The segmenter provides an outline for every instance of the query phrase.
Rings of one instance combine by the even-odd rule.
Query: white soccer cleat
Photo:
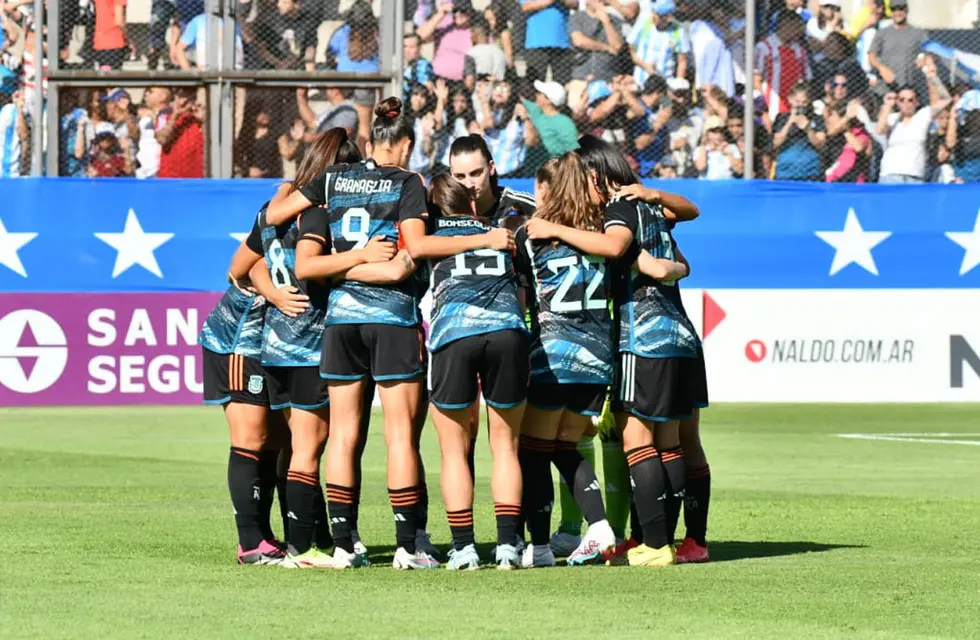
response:
[[[392,565],[394,569],[405,570],[415,570],[434,569],[439,568],[440,564],[433,558],[423,551],[417,550],[414,554],[409,552],[403,547],[399,547],[396,551],[393,560]]]
[[[560,531],[556,531],[552,536],[550,542],[550,547],[553,553],[557,557],[566,557],[572,554],[581,543],[581,536],[570,534]]]
[[[420,529],[421,530],[417,530],[415,539],[416,549],[423,552],[431,558],[435,560],[439,560],[440,552],[434,546],[431,541],[430,535],[425,531]]]
[[[537,545],[531,544],[524,549],[521,563],[524,568],[541,567],[552,567],[556,565],[556,559],[549,545]]]
[[[586,564],[600,562],[603,554],[608,552],[616,546],[616,538],[607,520],[602,520],[590,526],[580,545],[568,556],[567,563],[571,566],[580,566]]]
[[[496,546],[495,559],[498,570],[512,570],[521,567],[521,560],[516,548],[514,545],[505,544],[501,544]]]
[[[479,569],[480,559],[474,544],[468,544],[461,550],[451,549],[448,554],[448,560],[445,569],[458,571],[463,570],[475,570]]]
[[[367,566],[364,562],[365,558],[362,558],[359,554],[348,552],[340,547],[335,547],[333,557],[334,567],[339,569],[356,568]]]

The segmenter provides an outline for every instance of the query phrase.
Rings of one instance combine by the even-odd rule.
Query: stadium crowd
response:
[[[744,72],[745,4],[734,0],[490,0],[478,11],[469,0],[420,0],[407,4],[412,26],[404,36],[404,100],[416,122],[418,144],[410,167],[428,177],[445,169],[450,142],[467,132],[485,136],[505,177],[531,177],[542,162],[574,147],[578,134],[592,133],[621,146],[642,177],[724,179],[745,175],[744,82],[754,83],[754,176],[759,178],[855,182],[919,181],[958,182],[980,180],[980,94],[966,85],[944,86],[932,57],[921,55],[928,34],[916,27],[905,0],[857,0],[845,19],[840,0],[771,0],[760,2],[754,73]],[[111,87],[98,92],[105,104],[80,91],[59,99],[61,175],[203,177],[203,96],[164,88],[121,94]],[[378,72],[379,25],[369,0],[356,0],[345,9],[317,0],[256,0],[236,3],[235,68]],[[148,34],[137,47],[127,26],[124,0],[86,0],[63,3],[59,53],[63,65],[87,68],[206,69],[210,20],[202,0],[153,0]],[[237,93],[235,176],[290,178],[316,133],[339,125],[357,134],[363,151],[377,92],[331,88],[253,89]],[[5,141],[0,176],[25,175],[30,156],[30,108],[34,87],[32,2],[17,0],[3,4],[0,79],[0,135]],[[165,126],[183,132],[172,169],[158,169],[172,148]],[[179,128],[177,103],[184,105]]]

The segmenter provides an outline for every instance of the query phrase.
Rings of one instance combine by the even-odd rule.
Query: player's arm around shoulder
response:
[[[622,187],[615,196],[629,200],[639,200],[652,205],[658,205],[662,207],[665,217],[670,220],[679,222],[693,220],[700,215],[700,209],[691,201],[682,195],[662,191],[646,187],[638,183]]]

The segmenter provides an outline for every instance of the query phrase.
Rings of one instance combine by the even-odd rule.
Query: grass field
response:
[[[661,569],[598,567],[499,572],[490,569],[467,574],[395,572],[389,568],[393,527],[385,493],[383,440],[376,429],[366,455],[361,531],[377,566],[352,572],[289,571],[273,567],[240,567],[234,564],[235,533],[225,482],[226,431],[220,411],[208,408],[68,409],[0,409],[0,538],[8,556],[0,571],[0,638],[35,638],[375,638],[562,637],[649,638],[654,631],[685,638],[976,637],[980,634],[980,446],[978,406],[742,406],[719,406],[705,412],[703,428],[714,477],[710,530],[712,564]],[[493,531],[486,446],[478,452],[477,539],[491,542]],[[835,433],[963,433],[948,443],[842,439]],[[433,497],[430,528],[438,545],[449,541],[440,498]],[[432,486],[437,487],[438,450],[431,431],[423,444]]]

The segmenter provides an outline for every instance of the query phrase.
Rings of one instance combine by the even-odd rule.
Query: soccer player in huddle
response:
[[[668,229],[673,222],[694,219],[698,214],[697,208],[683,197],[644,189],[616,147],[588,135],[580,139],[580,154],[604,206],[604,232],[565,227],[537,217],[528,222],[527,233],[532,240],[560,240],[588,254],[605,257],[613,263],[612,287],[616,322],[618,326],[618,360],[613,405],[628,461],[641,542],[627,552],[630,565],[662,566],[675,563],[675,551],[670,542],[666,501],[679,505],[684,493],[686,475],[679,433],[680,420],[692,418],[696,410],[708,401],[699,339],[680,302],[676,280],[686,274],[686,266],[676,260],[676,248]],[[647,258],[661,259],[653,270],[643,268],[643,261]],[[640,270],[632,269],[637,260]]]
[[[480,559],[475,546],[473,514],[473,485],[466,462],[475,436],[470,418],[471,409],[481,389],[488,408],[488,433],[493,462],[490,485],[495,507],[497,530],[496,565],[501,569],[517,569],[520,561],[517,548],[517,529],[521,511],[521,471],[517,454],[517,436],[525,407],[528,373],[527,336],[523,310],[518,294],[518,280],[511,254],[514,248],[511,232],[493,226],[493,220],[475,214],[471,190],[450,175],[439,175],[431,183],[432,212],[430,246],[422,250],[431,261],[433,304],[428,346],[430,353],[429,384],[433,418],[439,437],[442,460],[442,491],[454,545],[447,567],[456,570],[478,569]],[[472,248],[457,252],[451,242],[472,240]],[[492,241],[489,247],[482,246],[484,236]]]
[[[528,407],[521,427],[520,458],[524,481],[524,508],[531,540],[522,560],[524,566],[554,566],[555,558],[549,543],[551,508],[554,498],[550,464],[554,463],[589,523],[589,532],[567,559],[571,566],[597,560],[617,543],[610,527],[594,469],[578,450],[579,439],[592,427],[592,417],[600,414],[613,373],[612,322],[608,309],[606,261],[584,253],[562,242],[529,240],[525,228],[516,233],[517,261],[528,296],[532,326],[531,368]],[[599,201],[577,154],[567,152],[554,166],[547,195],[532,218],[596,232],[603,225]]]

